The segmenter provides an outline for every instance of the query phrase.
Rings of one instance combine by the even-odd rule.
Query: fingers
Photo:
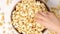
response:
[[[46,12],[38,12],[35,16],[35,21],[38,21],[36,22],[43,24],[47,24],[45,23],[49,21],[49,19],[48,15],[50,15],[50,14]]]
[[[45,21],[41,18],[35,18],[35,21],[39,23],[43,22]]]
[[[56,16],[51,12],[46,12],[48,16]]]
[[[42,21],[47,20],[45,19],[46,15],[44,13],[40,12],[41,13],[37,13],[35,16],[36,21],[38,19]]]
[[[46,17],[45,14],[47,12],[38,12],[38,14],[43,15],[41,16]]]
[[[39,22],[37,23],[45,24],[46,20],[47,22],[48,20],[46,13],[47,12],[38,12],[35,16],[35,21]]]
[[[49,13],[48,18],[49,16],[49,20],[54,20],[55,18],[55,21],[57,17],[52,13],[51,12],[47,12],[48,15]]]
[[[47,12],[39,12],[37,13],[41,15],[45,18],[49,18],[52,14],[53,13]]]

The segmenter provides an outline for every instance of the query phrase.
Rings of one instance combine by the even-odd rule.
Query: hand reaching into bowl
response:
[[[35,21],[36,21],[41,24],[45,26],[47,26],[45,27],[51,30],[55,31],[59,34],[60,34],[60,22],[54,14],[49,12],[38,12],[35,16]]]

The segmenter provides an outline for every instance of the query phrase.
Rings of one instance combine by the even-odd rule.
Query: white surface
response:
[[[60,0],[48,0],[47,5],[50,7],[55,7],[60,4]]]
[[[10,20],[11,12],[18,1],[21,1],[19,0],[13,0],[13,1],[9,6],[5,6],[8,8],[5,8],[4,14],[5,12],[5,22],[9,22],[11,19]]]
[[[50,7],[55,7],[59,5],[60,4],[60,0],[42,0]]]

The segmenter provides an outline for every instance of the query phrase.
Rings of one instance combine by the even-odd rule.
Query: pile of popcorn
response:
[[[35,21],[34,20],[35,14],[39,11],[47,11],[47,10],[44,4],[42,3],[39,2],[41,1],[31,0],[22,0],[22,1],[18,3],[12,13],[12,23],[13,27],[17,30],[18,33],[19,31],[19,34],[42,34],[42,31],[45,27],[44,26],[40,24]],[[54,33],[46,33],[49,34],[56,34]]]

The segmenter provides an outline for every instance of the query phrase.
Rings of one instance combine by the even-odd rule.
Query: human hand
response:
[[[59,29],[60,31],[60,22],[54,14],[49,12],[38,12],[35,16],[35,21],[36,21],[41,24],[45,26],[47,27],[45,28],[51,29],[51,30],[60,32]]]

